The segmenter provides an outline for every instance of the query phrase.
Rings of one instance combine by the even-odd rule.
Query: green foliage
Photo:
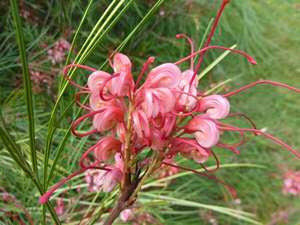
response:
[[[132,0],[110,1],[56,1],[44,2],[26,1],[20,6],[22,18],[20,19],[15,0],[11,0],[11,6],[3,6],[4,12],[0,17],[4,28],[0,34],[0,99],[2,116],[0,130],[1,145],[0,156],[0,186],[16,196],[19,201],[29,210],[37,224],[41,223],[43,213],[38,203],[38,196],[62,177],[76,170],[79,156],[93,141],[84,138],[79,140],[70,135],[70,122],[82,113],[74,104],[73,98],[74,90],[61,76],[62,64],[52,65],[47,58],[47,52],[58,38],[65,36],[72,41],[72,47],[66,59],[66,65],[70,62],[83,63],[99,68],[106,68],[107,58],[112,50],[122,50],[134,60],[134,70],[138,71],[142,64],[148,56],[155,55],[157,63],[176,60],[189,52],[182,41],[174,39],[176,33],[188,33],[200,47],[217,6],[216,1],[162,1],[136,1]],[[286,169],[300,169],[292,156],[259,137],[248,137],[250,141],[241,150],[242,154],[238,156],[220,149],[215,150],[224,166],[216,175],[225,180],[236,188],[242,204],[236,205],[222,186],[206,179],[184,173],[179,174],[172,182],[166,185],[169,178],[161,180],[149,180],[144,186],[138,204],[143,205],[143,210],[151,213],[164,224],[208,224],[207,215],[217,219],[220,224],[271,223],[274,212],[289,211],[290,225],[299,223],[299,200],[283,196],[280,192],[282,172]],[[296,0],[286,1],[273,0],[267,1],[243,1],[233,0],[221,20],[221,26],[212,42],[249,52],[258,62],[257,67],[251,67],[244,59],[234,55],[212,51],[208,51],[204,69],[201,74],[200,88],[206,91],[216,84],[214,91],[219,92],[262,78],[272,79],[299,86],[300,82],[300,65],[298,56],[300,43],[299,9]],[[295,147],[300,146],[299,98],[293,93],[270,87],[258,87],[232,99],[232,111],[246,112],[259,126],[278,136]],[[101,214],[106,215],[103,209],[112,205],[116,192],[108,194],[87,192],[83,177],[79,176],[70,182],[70,187],[64,187],[58,190],[53,198],[62,197],[68,207],[66,214],[60,218],[72,225],[89,219],[91,224],[96,223]],[[54,91],[45,91],[39,94],[32,93],[30,74],[31,68],[37,68],[41,71],[55,73]],[[69,74],[80,83],[86,80],[85,74],[74,68]],[[50,212],[55,222],[59,222],[52,206],[48,203],[46,215]],[[233,142],[235,136],[223,134],[224,141]],[[197,165],[187,162],[182,163],[198,170]],[[233,121],[240,126],[245,126],[244,121]],[[24,86],[17,84],[20,80],[24,80]],[[24,11],[29,12],[29,17],[24,17]],[[254,165],[264,166],[263,170]],[[76,188],[81,188],[81,192],[76,192]],[[211,160],[207,165],[214,165]],[[45,216],[46,224],[50,221]]]

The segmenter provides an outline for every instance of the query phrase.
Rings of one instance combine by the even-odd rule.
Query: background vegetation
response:
[[[211,207],[220,206],[252,213],[256,218],[249,217],[264,224],[300,224],[300,198],[283,195],[281,191],[284,173],[288,170],[299,170],[299,162],[290,154],[262,138],[249,136],[249,142],[241,148],[241,155],[236,155],[221,149],[216,150],[223,165],[238,163],[244,165],[221,169],[215,174],[236,188],[240,201],[234,201],[225,191],[224,187],[212,181],[193,175],[183,176],[175,179],[167,185],[161,182],[154,183],[158,187],[145,188],[138,203],[140,211],[151,213],[160,224],[246,224],[254,221],[239,220],[242,215],[235,212],[233,217],[228,215],[232,211]],[[31,75],[35,72],[43,74],[45,80],[32,80],[34,113],[35,137],[39,176],[42,181],[46,158],[49,162],[48,177],[51,166],[55,163],[53,178],[48,180],[50,186],[66,174],[76,170],[78,158],[91,141],[84,139],[79,140],[67,134],[71,121],[76,117],[78,109],[75,105],[71,105],[75,91],[73,87],[67,87],[58,105],[53,124],[49,123],[52,110],[64,84],[61,78],[61,73],[64,63],[52,64],[48,57],[48,51],[60,37],[71,41],[88,5],[88,1],[28,1],[19,1],[25,47]],[[138,71],[144,60],[149,56],[155,56],[157,64],[168,61],[174,61],[189,52],[183,41],[175,39],[176,33],[187,33],[199,44],[211,19],[218,8],[219,1],[196,0],[152,1],[124,1],[124,3],[116,12],[125,11],[119,18],[110,11],[112,18],[102,29],[96,23],[111,1],[92,1],[74,45],[74,50],[70,57],[70,61],[81,55],[83,63],[96,68],[100,68],[110,53],[125,40],[130,37],[122,52],[130,56],[134,63],[134,70]],[[213,42],[226,46],[237,44],[237,49],[242,49],[254,56],[258,63],[254,68],[242,58],[234,55],[229,55],[210,71],[200,83],[200,88],[206,90],[223,81],[231,79],[223,89],[228,90],[259,79],[269,79],[283,82],[300,87],[300,6],[297,0],[270,0],[264,1],[258,0],[246,1],[232,0],[222,19]],[[30,156],[31,152],[28,129],[28,121],[25,97],[26,90],[22,82],[21,61],[19,55],[13,18],[13,8],[5,2],[1,2],[0,65],[0,92],[1,116],[6,125],[5,129],[17,143],[24,160],[31,165]],[[284,140],[296,149],[300,146],[300,121],[299,96],[282,89],[270,87],[258,87],[232,98],[232,111],[244,112],[255,121],[259,128],[263,128]],[[35,224],[43,223],[42,208],[38,203],[39,192],[28,177],[12,159],[7,147],[0,142],[0,181],[1,193],[7,192],[15,196],[18,202],[27,209]],[[83,178],[78,178],[60,190],[56,196],[63,198],[67,211],[59,218],[66,224],[77,224],[85,217],[97,221],[102,204],[111,204],[110,197],[100,193],[88,193]],[[23,210],[14,203],[0,200],[0,224],[18,224],[17,220],[7,215],[3,210],[13,212],[29,223]],[[94,27],[101,31],[95,41],[90,41],[91,47],[83,45]],[[207,54],[205,62],[206,67],[221,54],[217,51],[212,51]],[[76,72],[77,82],[86,81],[86,73]],[[48,145],[50,129],[55,129],[51,148]],[[143,23],[139,30],[132,35],[130,33],[142,19]],[[47,212],[46,224],[54,224]],[[235,138],[228,135],[223,138],[229,142]],[[153,15],[145,18],[150,9],[153,9]],[[244,166],[247,164],[256,164],[262,167]],[[246,125],[241,121],[233,121],[238,125]],[[195,164],[184,162],[189,166],[197,168]],[[163,3],[156,7],[155,3]],[[62,142],[65,134],[67,138]]]

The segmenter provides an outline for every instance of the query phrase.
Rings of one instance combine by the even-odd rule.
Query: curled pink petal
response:
[[[119,76],[111,80],[111,91],[113,95],[118,96],[128,96],[131,91],[134,87],[134,83],[131,72],[131,63],[129,59],[126,55],[120,53],[116,53],[113,59],[113,68],[115,72],[120,74]]]
[[[224,97],[220,95],[212,95],[205,97],[200,100],[199,109],[199,111],[204,112],[211,118],[214,119],[222,119],[226,117],[229,113],[230,109],[230,105],[228,100]]]
[[[161,88],[159,87],[166,88],[173,88],[177,86],[179,81],[181,72],[179,68],[174,64],[170,63],[165,63],[151,70],[144,84],[144,87],[151,88]]]
[[[138,111],[134,111],[132,115],[133,121],[133,127],[138,137],[142,139],[145,138],[149,138],[151,133],[149,124],[149,120],[148,120],[146,115],[144,111],[140,110],[136,110]]]
[[[187,132],[189,132],[193,133],[196,139],[199,144],[200,145],[206,148],[208,148],[212,147],[218,143],[219,139],[219,131],[216,125],[213,121],[202,116],[197,116],[190,120],[189,122],[186,126],[185,128]]]
[[[178,85],[178,89],[183,92],[188,93],[186,94],[178,92],[178,99],[176,100],[176,104],[179,109],[184,110],[190,111],[191,110],[196,106],[198,100],[193,96],[197,96],[197,91],[198,81],[196,78],[193,82],[191,86],[190,84],[190,80],[192,79],[194,72],[191,70],[185,70],[181,75],[180,80]]]
[[[88,81],[87,83],[89,88],[91,92],[99,93],[99,91],[104,82],[111,77],[111,75],[105,72],[101,71],[95,71],[88,77]]]
[[[125,55],[121,53],[116,53],[113,58],[113,68],[116,73],[123,72],[130,73],[131,71],[132,64],[129,58]]]
[[[163,115],[169,112],[173,111],[173,110],[175,106],[175,96],[173,92],[170,89],[166,88],[150,88],[144,90],[144,97],[143,108],[148,118],[153,117],[153,118],[157,117],[160,112]]]
[[[123,121],[123,111],[121,108],[112,106],[110,107],[106,107],[104,111],[95,115],[93,119],[93,127],[97,129],[100,132],[111,129],[113,127],[119,122]]]
[[[116,152],[120,152],[122,143],[118,140],[115,138],[111,136],[108,136],[101,139],[101,144],[97,146],[94,150],[94,152],[96,159],[100,162],[105,161],[111,158]]]

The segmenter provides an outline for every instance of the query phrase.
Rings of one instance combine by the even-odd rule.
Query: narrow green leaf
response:
[[[59,91],[59,94],[56,102],[52,110],[48,125],[48,131],[45,150],[44,167],[44,185],[47,186],[48,166],[48,162],[50,154],[50,150],[53,137],[56,129],[55,124],[56,116],[59,104],[65,91],[69,84],[69,82],[66,82]],[[97,33],[94,35],[100,35],[102,30],[106,27],[102,25],[99,29],[96,25],[100,25],[100,23],[104,18],[104,17],[110,10],[116,1],[117,0],[114,0],[108,7],[98,21],[88,38],[90,40],[93,35],[93,34],[97,29]],[[108,23],[114,16],[117,12],[114,7],[112,13],[111,11],[108,17],[103,23],[104,24],[108,24]],[[87,47],[84,47],[85,45],[81,48],[79,52],[85,51],[81,54],[86,54],[88,48],[91,44],[89,43]],[[76,64],[77,63],[82,63],[82,60],[79,53],[75,59]],[[72,71],[71,69],[70,77],[72,77],[76,69],[75,67]],[[121,7],[121,3],[125,2],[123,0],[115,7]],[[94,37],[91,41],[94,41],[98,39]],[[78,61],[77,60],[78,57],[80,57]]]
[[[1,116],[0,133],[0,138],[2,141],[7,150],[10,154],[12,158],[23,171],[32,181],[38,189],[41,195],[42,193],[43,195],[43,190],[42,186],[30,167],[25,160],[23,154],[22,156],[20,148],[7,131],[7,129]],[[50,213],[55,224],[59,225],[61,224],[56,214],[52,205],[48,202],[46,206]]]
[[[237,218],[237,219],[245,221],[254,224],[261,225],[263,224],[251,218],[253,215],[249,213],[238,210],[236,210],[228,208],[221,206],[209,205],[201,203],[191,201],[187,200],[174,198],[173,197],[158,195],[159,194],[144,193],[139,194],[141,195],[150,197],[154,199],[161,199],[166,201],[173,205],[183,206],[188,207],[203,208],[215,211],[224,214]]]
[[[16,0],[11,0],[12,13],[15,27],[17,42],[18,44],[20,57],[22,66],[23,78],[24,82],[25,94],[27,110],[28,122],[29,126],[28,129],[30,142],[31,158],[34,173],[37,174],[37,163],[35,143],[35,132],[34,117],[32,93],[31,82],[29,68],[26,53],[25,46],[21,21],[19,14],[18,6]]]
[[[159,179],[156,180],[148,183],[142,186],[143,189],[150,188],[148,187],[154,186],[162,182],[164,182],[178,178],[184,176],[193,174],[193,172],[189,171],[185,172],[178,173],[174,175]],[[220,165],[220,168],[228,168],[243,167],[262,168],[262,169],[266,167],[262,165],[253,164],[249,163],[232,163],[230,164],[226,164]],[[203,170],[202,168],[197,170],[199,172],[204,172],[204,168]],[[213,169],[214,167],[213,165],[212,167],[208,167],[208,169]]]

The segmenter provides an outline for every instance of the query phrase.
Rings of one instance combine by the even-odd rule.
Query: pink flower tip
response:
[[[47,203],[47,202],[49,199],[51,195],[47,192],[48,193],[46,193],[39,198],[39,202],[40,204],[44,204]]]
[[[152,56],[148,58],[148,61],[150,64],[154,62],[155,61],[155,57]]]
[[[257,63],[255,59],[251,57],[247,60],[252,64],[255,65],[257,65]]]
[[[176,38],[181,38],[182,36],[182,34],[176,34]]]

